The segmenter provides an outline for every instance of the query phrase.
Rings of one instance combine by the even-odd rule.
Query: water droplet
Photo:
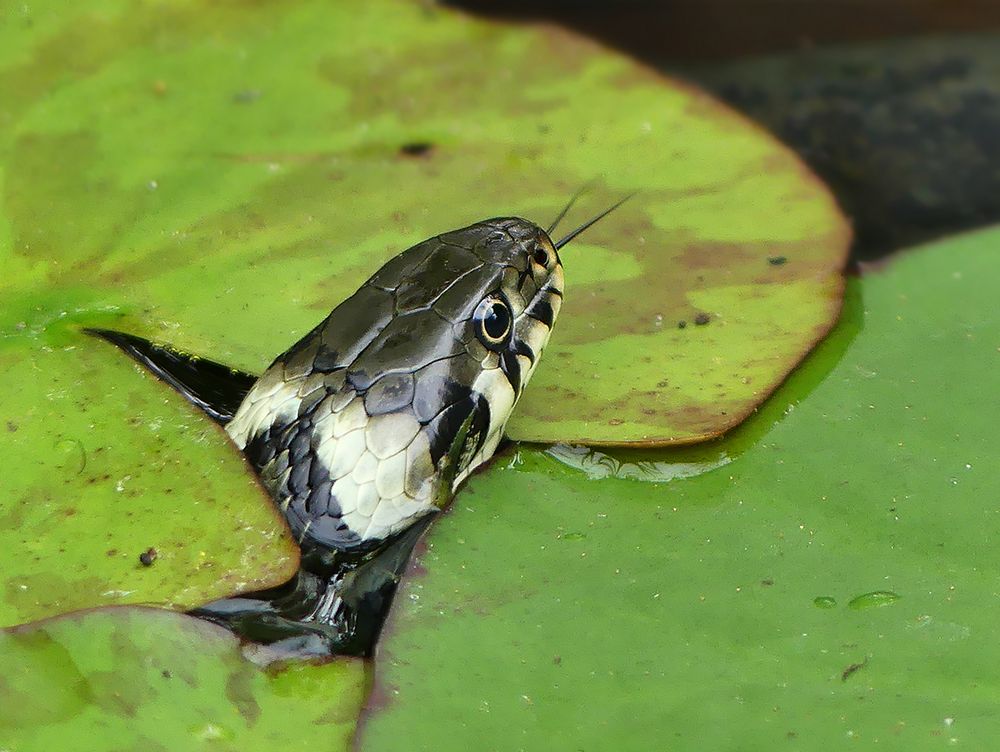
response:
[[[86,450],[81,442],[75,439],[64,439],[57,442],[54,448],[55,462],[60,469],[71,475],[76,475],[82,473],[86,466],[87,460]]]
[[[209,722],[203,725],[194,727],[189,729],[195,738],[201,741],[208,741],[231,740],[235,737],[230,729],[214,723]]]
[[[890,605],[902,597],[892,591],[873,591],[855,597],[848,603],[848,607],[854,610],[860,610],[873,607],[880,607]]]
[[[822,609],[830,609],[835,608],[837,604],[836,599],[830,596],[819,596],[813,599],[813,605]]]

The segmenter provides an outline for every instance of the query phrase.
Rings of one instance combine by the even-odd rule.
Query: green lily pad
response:
[[[278,512],[218,428],[189,406],[178,403],[170,389],[128,362],[113,348],[80,333],[65,318],[54,321],[31,319],[15,334],[0,338],[0,445],[4,458],[3,492],[0,501],[0,625],[17,624],[77,609],[121,603],[142,603],[185,609],[231,594],[280,584],[295,574],[299,553]],[[156,560],[144,567],[138,557],[154,547]],[[102,312],[80,313],[90,321]]]
[[[0,328],[8,332],[46,289],[45,314],[113,307],[121,316],[115,326],[257,372],[391,256],[425,237],[490,216],[518,213],[546,224],[577,187],[597,179],[573,223],[637,188],[640,194],[566,251],[567,298],[556,337],[509,432],[519,439],[650,443],[691,441],[720,433],[750,412],[828,329],[839,308],[848,231],[829,194],[792,154],[759,129],[700,94],[582,39],[545,27],[516,28],[477,21],[441,8],[391,0],[344,6],[312,0],[246,6],[192,2],[139,5],[102,0],[69,9],[62,3],[33,3],[15,12],[0,34],[0,239],[0,256],[8,269]]]
[[[995,533],[1000,513],[994,397],[1000,390],[1000,309],[996,308],[1000,228],[903,254],[880,271],[853,282],[841,324],[756,416],[719,443],[656,453],[658,463],[682,465],[690,472],[666,484],[617,478],[652,458],[618,454],[615,464],[596,458],[608,477],[598,481],[544,452],[522,449],[472,481],[430,535],[428,549],[400,592],[379,656],[376,687],[384,705],[371,709],[362,741],[365,751],[392,750],[403,733],[409,749],[644,749],[701,750],[874,748],[928,750],[946,747],[990,748],[996,738],[997,679],[1000,565]]]
[[[302,663],[263,670],[243,659],[236,639],[227,630],[190,617],[156,609],[114,608],[83,613],[0,632],[0,748],[14,752],[71,747],[78,750],[272,750],[289,746],[327,750],[348,749],[366,684],[366,669],[360,660],[344,659],[317,665]]]

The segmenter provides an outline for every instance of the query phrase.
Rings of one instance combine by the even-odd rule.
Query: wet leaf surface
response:
[[[227,750],[248,752],[289,747],[329,750],[348,749],[366,684],[364,663],[348,658],[321,665],[302,664],[262,669],[243,659],[236,639],[224,629],[190,617],[156,609],[111,608],[58,618],[0,633],[0,748],[14,752],[71,747],[80,750]]]
[[[391,750],[404,733],[412,750],[488,748],[559,749],[661,748],[697,750],[881,748],[907,750],[990,747],[998,732],[994,710],[1000,693],[995,626],[1000,619],[1000,559],[994,539],[1000,504],[993,397],[1000,389],[1000,316],[996,304],[999,228],[902,254],[882,269],[852,281],[843,318],[835,331],[755,416],[721,442],[642,455],[609,452],[619,465],[595,458],[610,476],[598,481],[549,454],[524,448],[502,459],[491,473],[474,477],[429,537],[429,548],[401,590],[378,659],[375,698],[362,741],[365,751]],[[655,484],[612,476],[655,458],[664,481],[669,462],[706,471]]]
[[[597,180],[567,227],[639,188],[640,194],[566,251],[567,297],[555,339],[509,432],[518,439],[588,442],[685,442],[716,434],[736,424],[768,394],[831,324],[839,307],[847,230],[829,195],[793,156],[760,131],[713,101],[579,38],[546,27],[506,28],[415,3],[373,2],[360,9],[317,2],[130,5],[105,0],[70,11],[58,4],[24,6],[0,34],[0,158],[0,251],[7,269],[0,326],[6,333],[35,309],[53,318],[66,311],[113,309],[120,318],[106,324],[255,372],[309,329],[386,259],[425,237],[490,216],[518,213],[546,225],[578,186]],[[44,302],[28,293],[46,289]]]
[[[169,389],[138,369],[108,345],[79,333],[69,319],[44,320],[38,315],[0,340],[0,444],[5,458],[0,497],[0,625],[12,625],[78,609],[121,603],[154,604],[183,609],[234,593],[276,585],[292,577],[298,565],[298,549],[285,532],[282,519],[217,426],[175,398]],[[77,314],[90,322],[108,314],[91,311]],[[152,547],[157,552],[147,567],[139,559]]]

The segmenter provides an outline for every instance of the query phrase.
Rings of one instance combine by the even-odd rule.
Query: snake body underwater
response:
[[[260,642],[302,636],[320,640],[327,652],[370,652],[399,576],[416,539],[433,513],[447,505],[462,480],[494,454],[512,411],[538,363],[561,307],[564,280],[559,248],[610,211],[611,207],[555,243],[541,227],[519,217],[490,219],[425,240],[391,259],[304,337],[276,359],[258,379],[119,332],[90,330],[125,350],[217,420],[246,457],[284,515],[303,552],[297,580],[282,588],[216,602],[193,612]]]

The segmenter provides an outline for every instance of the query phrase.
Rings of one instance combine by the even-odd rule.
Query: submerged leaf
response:
[[[236,638],[221,628],[195,618],[154,609],[112,608],[77,614],[0,632],[0,748],[16,751],[67,748],[84,751],[125,750],[219,750],[249,752],[290,747],[333,751],[348,749],[367,682],[364,663],[350,658],[318,665],[300,663],[263,670],[243,659]]]
[[[900,256],[884,269],[854,281],[841,324],[757,415],[722,442],[658,453],[661,466],[731,461],[698,475],[656,484],[613,478],[595,480],[541,452],[522,449],[490,473],[475,477],[429,538],[428,549],[401,591],[380,654],[376,685],[393,689],[388,704],[370,713],[363,742],[365,751],[392,750],[403,733],[411,750],[522,749],[779,749],[825,750],[843,744],[924,750],[954,743],[989,749],[996,739],[995,707],[1000,681],[990,668],[1000,659],[994,628],[998,622],[996,525],[1000,484],[995,468],[1000,309],[996,306],[1000,229],[957,238]]]

